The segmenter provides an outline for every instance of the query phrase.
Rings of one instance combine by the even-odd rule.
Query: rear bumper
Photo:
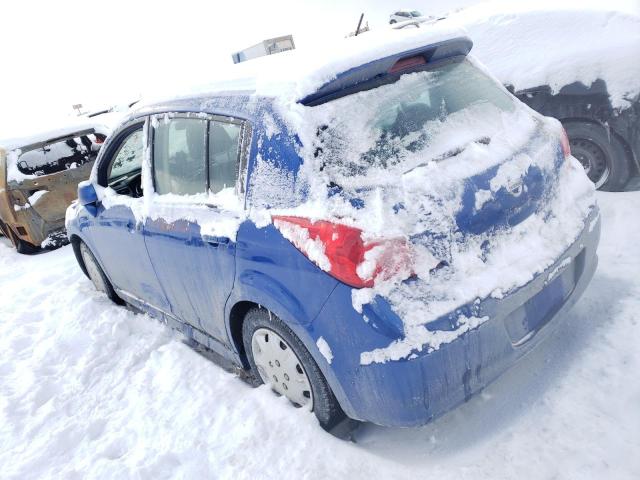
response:
[[[487,321],[434,351],[414,354],[409,359],[360,365],[360,353],[391,344],[395,338],[393,326],[393,312],[380,308],[367,312],[367,321],[353,309],[345,309],[351,302],[351,289],[341,284],[334,291],[313,324],[312,338],[323,337],[332,348],[333,360],[329,365],[318,353],[319,364],[347,415],[353,418],[387,426],[416,426],[424,424],[461,403],[493,381],[559,326],[566,311],[574,305],[588,285],[597,267],[596,251],[600,235],[599,211],[595,207],[586,221],[582,233],[555,263],[529,283],[501,299],[487,298],[476,304],[465,305],[455,311],[471,309],[489,317]]]
[[[57,238],[65,235],[64,215],[58,219],[51,221],[46,221],[32,209],[30,208],[23,212],[17,212],[16,220],[9,224],[17,235],[22,239],[38,247],[43,243],[48,243],[50,238]],[[56,245],[53,242],[51,246]]]

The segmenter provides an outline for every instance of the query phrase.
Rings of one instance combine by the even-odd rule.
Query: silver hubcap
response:
[[[92,256],[85,244],[81,243],[80,247],[81,253],[85,266],[91,280],[97,290],[106,293],[107,289],[99,270],[99,268],[94,261]]]
[[[253,334],[251,343],[253,358],[262,381],[278,393],[284,396],[297,406],[313,409],[313,396],[311,386],[307,375],[302,363],[287,342],[271,329],[259,328]]]

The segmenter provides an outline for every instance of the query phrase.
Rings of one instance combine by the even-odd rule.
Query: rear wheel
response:
[[[630,168],[628,159],[623,146],[619,140],[599,125],[585,122],[571,122],[564,125],[569,138],[572,154],[583,166],[588,176],[598,189],[609,191],[618,191],[623,190],[630,178]]]
[[[279,318],[262,308],[254,308],[247,313],[243,325],[243,343],[253,375],[277,393],[286,397],[294,406],[308,409],[314,412],[322,427],[329,430],[346,418],[327,382],[316,363],[302,343],[289,328]]]
[[[117,295],[113,287],[95,258],[93,254],[84,242],[81,241],[79,246],[82,260],[84,264],[87,275],[97,290],[106,294],[108,298],[117,304],[122,304],[122,300]]]

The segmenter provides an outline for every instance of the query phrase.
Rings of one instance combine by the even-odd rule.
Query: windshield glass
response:
[[[80,136],[66,138],[55,142],[49,143],[42,147],[24,152],[19,158],[17,166],[20,172],[25,175],[34,175],[36,176],[47,175],[78,167],[90,161],[94,161],[101,146],[105,138],[105,135],[94,133]]]
[[[397,166],[403,171],[430,160],[437,160],[456,155],[470,142],[488,143],[496,129],[504,124],[503,115],[513,112],[515,108],[514,100],[502,87],[467,60],[447,64],[433,70],[403,75],[397,82],[335,100],[314,108],[319,117],[318,124],[316,158],[320,157],[327,170],[337,176],[350,177],[367,174],[372,168],[386,169]]]

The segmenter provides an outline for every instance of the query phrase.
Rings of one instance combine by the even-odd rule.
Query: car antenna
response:
[[[362,22],[364,15],[364,13],[362,13],[359,20],[356,31],[355,32],[355,36],[357,36],[359,34]]]

